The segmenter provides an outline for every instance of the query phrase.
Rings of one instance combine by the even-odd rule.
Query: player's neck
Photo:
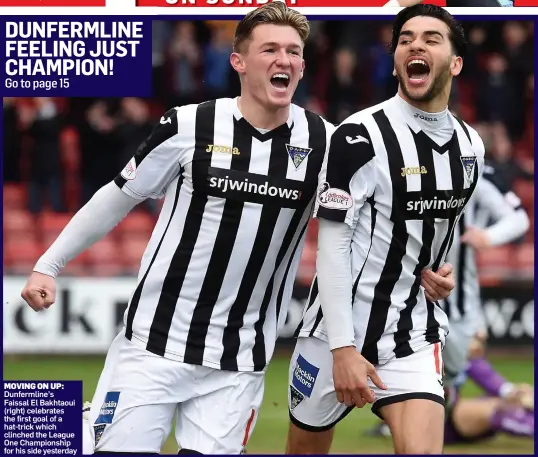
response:
[[[439,132],[447,128],[451,131],[451,124],[449,119],[447,106],[431,109],[427,111],[422,108],[423,105],[415,103],[411,103],[407,98],[400,93],[396,97],[397,102],[405,116],[413,121],[420,129],[431,132],[435,131]]]
[[[238,107],[243,117],[255,128],[272,130],[284,124],[288,121],[290,109],[289,106],[273,110],[268,110],[247,94],[243,94],[237,99]]]
[[[426,113],[439,113],[443,112],[447,109],[449,97],[450,93],[445,94],[444,92],[440,94],[436,97],[434,99],[422,102],[409,99],[403,92],[400,86],[398,91],[398,95],[406,102],[410,105]]]

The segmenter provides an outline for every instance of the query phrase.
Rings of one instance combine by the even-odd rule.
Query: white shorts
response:
[[[177,411],[175,436],[180,448],[196,451],[203,454],[241,454],[254,429],[263,396],[265,372],[231,372],[170,360],[153,354],[127,340],[122,332],[116,338],[110,347],[91,407],[89,424],[95,451],[126,453],[160,453],[163,444],[170,434],[174,417]]]
[[[288,398],[290,421],[300,428],[311,431],[321,431],[330,429],[354,409],[338,402],[333,384],[333,358],[327,343],[315,337],[298,338],[290,364]],[[376,399],[371,410],[382,419],[379,410],[383,406],[412,399],[428,399],[444,405],[444,391],[442,383],[442,360],[440,343],[436,343],[406,357],[397,359],[395,358],[376,368],[378,374],[389,390],[381,390],[369,381],[370,387],[374,391]]]

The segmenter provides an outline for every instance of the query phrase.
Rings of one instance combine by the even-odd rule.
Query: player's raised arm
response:
[[[368,197],[373,194],[376,180],[375,155],[367,129],[361,124],[346,123],[340,126],[333,134],[325,166],[320,175],[320,181],[314,214],[319,220],[317,268],[318,276],[320,300],[328,336],[329,345],[334,357],[333,373],[336,392],[339,401],[351,406],[363,407],[366,402],[373,402],[374,398],[368,386],[368,375],[378,387],[385,388],[375,372],[375,368],[357,352],[355,344],[355,335],[352,312],[353,290],[351,260],[351,241],[360,211]]]
[[[174,109],[167,112],[160,120],[149,137],[139,148],[122,172],[111,182],[101,188],[74,216],[56,240],[38,261],[21,294],[22,298],[36,311],[48,308],[55,302],[55,278],[67,263],[106,235],[138,204],[147,198],[158,198],[162,196],[166,187],[179,172],[180,162],[177,142],[178,130],[177,111]]]

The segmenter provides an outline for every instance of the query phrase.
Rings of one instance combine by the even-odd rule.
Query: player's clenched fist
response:
[[[49,308],[55,301],[55,296],[56,292],[55,281],[53,277],[37,272],[33,272],[30,276],[21,294],[22,297],[34,311],[40,311]]]

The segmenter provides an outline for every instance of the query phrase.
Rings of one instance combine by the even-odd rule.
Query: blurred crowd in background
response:
[[[55,237],[71,216],[101,187],[121,171],[139,145],[149,134],[156,120],[170,107],[240,94],[239,80],[228,63],[236,21],[155,21],[153,28],[153,75],[154,97],[150,100],[133,98],[99,100],[88,98],[53,99],[3,98],[3,144],[5,271],[27,273],[37,258]],[[532,221],[531,231],[516,252],[494,251],[486,255],[485,265],[497,261],[504,268],[509,261],[519,262],[517,267],[533,268],[534,196],[534,29],[532,21],[507,21],[491,20],[487,22],[464,21],[469,44],[462,75],[454,82],[450,108],[479,131],[486,145],[487,157],[503,174],[507,185],[512,186],[522,199]],[[311,36],[305,48],[306,72],[294,98],[296,103],[322,115],[331,122],[338,123],[354,112],[393,96],[398,88],[392,73],[393,61],[386,49],[392,33],[390,22],[379,20],[362,21],[313,21]],[[149,202],[144,204],[110,235],[69,267],[72,274],[121,274],[135,272],[154,220],[159,210],[160,202]],[[308,284],[313,273],[315,253],[315,231],[311,230],[299,279]],[[121,230],[128,230],[131,236],[122,236]]]

